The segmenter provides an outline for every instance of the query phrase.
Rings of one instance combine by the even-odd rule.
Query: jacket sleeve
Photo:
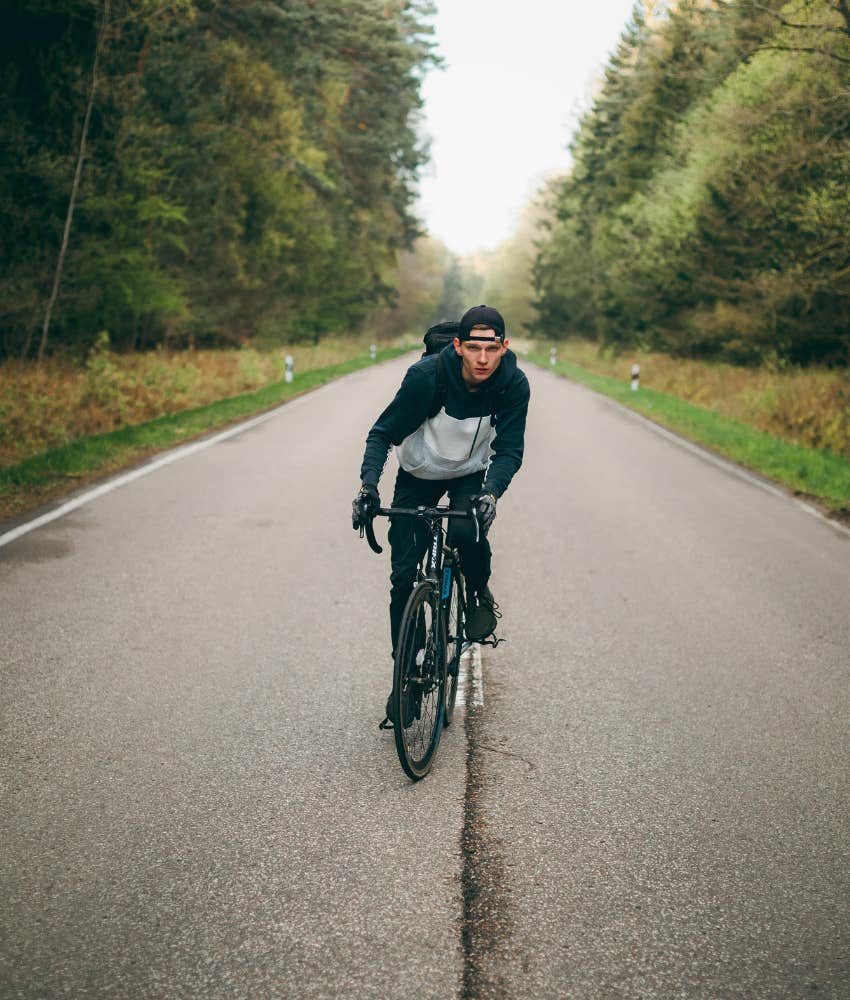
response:
[[[495,438],[493,444],[493,453],[482,488],[483,491],[493,493],[497,498],[503,495],[522,463],[524,448],[524,436],[527,413],[530,396],[530,388],[524,374],[521,383],[511,394],[511,399],[506,407],[495,414]]]
[[[426,420],[435,389],[435,377],[431,377],[428,370],[415,365],[408,370],[394,398],[378,418],[367,435],[365,451],[360,475],[362,484],[377,486],[392,445],[398,445]]]

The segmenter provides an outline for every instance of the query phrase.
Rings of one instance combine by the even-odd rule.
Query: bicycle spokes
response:
[[[443,658],[438,633],[440,618],[438,597],[433,586],[427,580],[414,588],[405,611],[400,632],[399,652],[396,661],[394,695],[396,699],[396,742],[402,764],[411,777],[418,778],[427,773],[439,740],[443,709]]]

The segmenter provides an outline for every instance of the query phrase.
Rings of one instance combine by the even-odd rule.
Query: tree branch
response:
[[[83,166],[88,131],[98,80],[99,59],[108,20],[111,0],[104,0],[103,17],[97,35],[93,62],[91,86],[82,131],[78,156],[65,223],[62,241],[57,263],[52,290],[45,313],[38,353],[38,365],[42,363],[47,342],[51,317],[60,286],[65,257],[67,250],[75,203]]]

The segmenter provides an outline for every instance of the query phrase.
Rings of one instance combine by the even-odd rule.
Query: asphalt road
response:
[[[408,359],[358,373],[294,402],[260,425],[151,472],[0,548],[0,997],[850,997],[850,618],[850,536],[661,435],[607,401],[535,370],[525,466],[501,504],[494,532],[494,590],[503,607],[505,645],[484,655],[484,702],[447,732],[432,775],[413,786],[398,767],[391,736],[377,730],[390,680],[386,606],[388,559],[373,556],[347,523],[365,431],[399,381]]]

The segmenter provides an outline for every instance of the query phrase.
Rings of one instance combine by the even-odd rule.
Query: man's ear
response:
[[[454,347],[457,354],[462,356],[461,345],[461,340],[456,336],[453,340]]]
[[[503,346],[502,354],[504,354],[507,349],[508,349],[510,341],[507,338],[502,341],[502,348]]]

